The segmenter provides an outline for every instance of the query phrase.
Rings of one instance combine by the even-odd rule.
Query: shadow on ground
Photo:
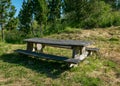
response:
[[[2,61],[14,64],[17,64],[21,66],[23,66],[27,68],[32,69],[32,70],[42,74],[46,74],[46,76],[54,79],[59,77],[61,74],[62,73],[68,70],[69,68],[67,64],[65,63],[52,61],[44,60],[42,60],[31,57],[20,55],[16,53],[11,53],[9,54],[4,54],[0,56],[0,60],[4,60]]]

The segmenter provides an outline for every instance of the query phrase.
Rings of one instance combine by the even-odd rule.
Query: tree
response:
[[[120,9],[120,0],[116,0],[115,3],[116,3],[116,7],[119,11]]]
[[[2,40],[4,40],[4,31],[5,27],[8,23],[10,20],[11,22],[11,20],[14,16],[15,12],[15,8],[12,4],[11,6],[11,1],[9,0],[0,0],[0,22],[1,28]]]
[[[65,10],[68,22],[69,22],[71,26],[76,27],[80,27],[89,28],[103,26],[103,24],[107,26],[113,25],[110,23],[111,21],[107,15],[109,15],[111,11],[111,9],[110,5],[106,3],[102,0],[65,0],[65,6],[66,6]],[[104,22],[104,20],[105,20],[107,21]],[[103,22],[101,23],[102,20]],[[99,24],[100,23],[102,24]]]
[[[13,30],[17,29],[18,25],[18,18],[16,17],[17,18],[13,18],[10,20],[9,21],[6,25],[5,28],[8,30]]]
[[[28,1],[24,0],[22,6],[22,10],[21,8],[20,12],[18,16],[19,20],[19,28],[21,32],[22,30],[25,34],[26,36],[29,32],[30,34],[31,29],[31,25],[33,17],[33,5],[31,4],[33,4],[32,0],[26,0]]]
[[[34,11],[33,11],[36,22],[37,21],[40,26],[40,32],[42,36],[43,34],[43,24],[44,26],[44,30],[46,28],[47,20],[48,16],[47,18],[48,14],[48,11],[47,4],[45,0],[33,0],[33,7]]]
[[[48,20],[53,21],[54,21],[58,18],[60,18],[60,17],[61,13],[60,15],[61,7],[62,3],[61,5],[62,1],[63,0],[48,0],[48,6],[49,10],[48,15]]]
[[[98,0],[88,0],[90,1],[86,0],[65,0],[65,11],[68,21],[72,22],[69,24],[72,24],[76,26],[76,24],[81,24],[79,23],[89,17],[93,10],[95,6],[94,7],[95,4],[94,3]]]
[[[60,30],[64,30],[60,27],[62,26],[61,21],[61,17],[63,9],[63,5],[64,1],[62,0],[47,0],[49,12],[48,10],[48,22],[50,27],[47,32],[56,33],[54,32],[59,32]]]

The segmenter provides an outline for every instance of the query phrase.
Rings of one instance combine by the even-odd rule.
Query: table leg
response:
[[[80,53],[80,48],[78,47],[73,47],[72,54],[72,58],[78,59],[77,58],[79,57]]]
[[[81,60],[85,59],[88,55],[88,52],[86,51],[86,47],[75,47],[74,46],[73,51],[72,57],[75,59]]]
[[[46,45],[40,44],[35,44],[35,51],[39,52],[43,52],[43,50],[45,46]]]
[[[29,42],[27,42],[27,50],[29,51],[33,51],[33,43]]]
[[[86,51],[86,47],[73,47],[73,49],[72,58],[80,60],[80,61],[85,59],[88,55],[88,52]],[[71,64],[70,67],[75,66],[77,66],[77,64]]]

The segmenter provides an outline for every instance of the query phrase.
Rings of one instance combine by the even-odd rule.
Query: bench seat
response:
[[[99,48],[87,48],[85,49],[89,52],[88,57],[90,54],[91,56],[93,52],[97,54],[95,55],[98,55],[100,58],[101,56],[99,50]]]
[[[98,52],[99,50],[99,48],[86,48],[87,51],[91,51]]]
[[[76,64],[80,62],[80,60],[71,58],[64,57],[62,56],[50,55],[51,54],[38,53],[25,50],[17,49],[19,50],[16,50],[14,51],[21,54],[25,54],[26,55],[38,57],[42,59],[47,59],[51,60],[62,61],[70,63]]]

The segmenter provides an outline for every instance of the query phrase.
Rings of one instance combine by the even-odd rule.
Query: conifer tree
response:
[[[33,9],[32,0],[26,0],[28,1],[24,0],[22,6],[22,10],[21,8],[20,12],[18,16],[19,20],[19,29],[25,33],[26,36],[29,32],[30,33],[31,28],[31,24],[33,17]]]

